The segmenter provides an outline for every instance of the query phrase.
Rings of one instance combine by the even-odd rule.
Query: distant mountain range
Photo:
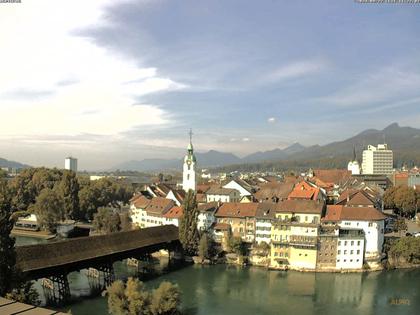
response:
[[[231,153],[226,153],[212,150],[205,153],[196,153],[199,167],[204,168],[216,168],[229,170],[240,169],[284,168],[315,167],[337,167],[344,168],[353,155],[353,146],[356,150],[358,159],[361,163],[361,154],[364,148],[369,144],[375,145],[386,142],[394,152],[395,165],[399,166],[403,163],[415,165],[420,165],[420,129],[408,127],[400,127],[396,122],[381,130],[369,129],[364,131],[355,136],[345,140],[331,143],[323,146],[317,145],[306,147],[298,143],[295,143],[284,149],[278,149],[262,152],[257,152],[241,158]],[[182,166],[182,159],[145,159],[147,160],[125,162],[112,169],[146,171],[176,169],[180,170]]]
[[[256,152],[241,159],[237,156],[231,153],[220,152],[215,150],[211,150],[205,153],[197,152],[195,154],[200,168],[205,168],[220,167],[228,165],[232,165],[242,163],[252,163],[269,160],[284,158],[294,153],[304,150],[305,147],[297,143],[296,143],[283,150],[278,149],[262,152]],[[147,171],[177,169],[181,169],[182,165],[182,159],[146,159],[138,161],[133,160],[131,161],[125,162],[112,169],[127,170]]]
[[[361,153],[368,144],[375,145],[386,142],[394,152],[394,164],[399,167],[404,163],[408,165],[420,165],[420,129],[409,127],[400,127],[396,122],[381,130],[369,129],[364,131],[351,138],[321,146],[317,145],[306,147],[297,142],[284,149],[277,149],[261,152],[257,152],[241,158],[233,154],[211,150],[204,153],[196,152],[199,168],[211,168],[224,171],[241,170],[286,169],[296,169],[312,167],[317,168],[344,168],[353,155],[353,147],[356,147],[357,158],[361,163]],[[111,170],[153,171],[174,170],[181,170],[182,164],[182,157],[175,159],[149,159],[128,161],[115,166]],[[25,168],[30,166],[21,163],[0,158],[0,167]]]
[[[6,160],[7,159],[0,158],[0,168],[14,168],[18,169],[21,168],[25,168],[29,167],[29,166],[18,162]]]

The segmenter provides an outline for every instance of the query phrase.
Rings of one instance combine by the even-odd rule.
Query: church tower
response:
[[[190,130],[189,134],[190,138],[190,142],[188,146],[187,153],[184,159],[183,170],[183,190],[187,192],[191,189],[191,190],[195,191],[196,189],[196,158],[193,151],[192,138],[192,131]]]
[[[348,171],[351,171],[352,173],[352,175],[358,175],[361,173],[360,166],[357,160],[355,145],[353,148],[353,160],[348,163]]]

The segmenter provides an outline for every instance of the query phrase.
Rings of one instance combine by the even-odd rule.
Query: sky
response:
[[[283,148],[296,142],[306,145],[323,144],[347,138],[369,128],[381,129],[394,122],[407,126],[420,128],[420,4],[361,4],[351,0],[336,1],[222,0],[201,1],[197,0],[89,0],[22,0],[21,3],[0,3],[0,157],[36,166],[63,166],[65,156],[72,155],[79,159],[79,169],[94,170],[108,169],[124,161],[148,158],[172,158],[182,156],[188,143],[188,130],[192,128],[195,149],[202,152],[213,149],[242,156],[256,151]]]

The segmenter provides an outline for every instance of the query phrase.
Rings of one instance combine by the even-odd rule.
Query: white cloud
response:
[[[268,120],[268,123],[275,123],[276,122],[276,118],[275,117],[272,117],[268,118],[267,122]]]
[[[266,76],[266,81],[279,81],[298,78],[307,76],[319,72],[327,67],[326,62],[321,60],[309,60],[307,61],[300,61],[289,63],[291,64],[284,65],[276,69]]]
[[[245,142],[249,142],[250,140],[250,138],[245,137],[241,139],[243,140],[241,141]]]
[[[71,1],[41,0],[39,1],[26,1],[19,5],[2,6],[0,13],[0,70],[0,116],[5,118],[0,125],[0,135],[5,136],[38,136],[92,134],[103,135],[115,135],[139,126],[158,126],[167,124],[170,118],[169,114],[154,104],[138,104],[136,97],[146,94],[185,88],[187,86],[159,76],[156,68],[139,68],[136,61],[118,56],[103,48],[97,46],[87,38],[74,35],[76,30],[93,25],[97,26],[109,23],[103,13],[104,8],[113,2],[108,0],[96,1]]]

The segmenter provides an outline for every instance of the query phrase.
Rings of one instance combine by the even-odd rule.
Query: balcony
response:
[[[305,236],[295,235],[291,235],[290,238],[290,242],[289,240],[290,245],[296,246],[313,247],[317,246],[318,237],[316,236]]]

